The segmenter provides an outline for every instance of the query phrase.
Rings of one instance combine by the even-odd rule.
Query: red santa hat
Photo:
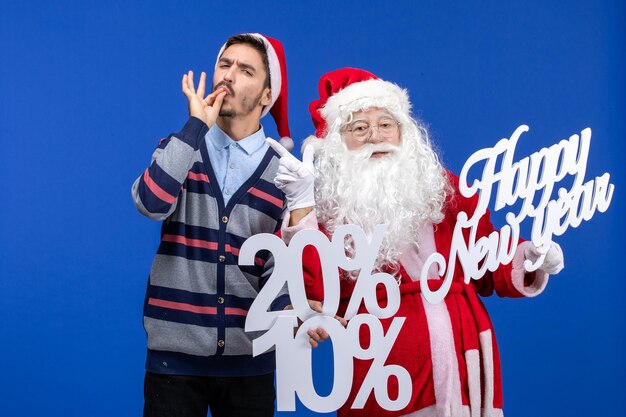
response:
[[[293,148],[293,142],[290,137],[290,132],[288,124],[288,99],[287,78],[286,61],[283,47],[281,42],[268,36],[257,33],[247,33],[244,35],[249,35],[258,39],[263,42],[266,50],[269,65],[271,94],[271,102],[262,111],[261,118],[270,112],[276,124],[278,133],[281,137],[280,142],[289,150]],[[224,44],[219,51],[216,62],[216,67],[223,52],[224,52],[226,44]]]
[[[340,127],[353,112],[373,108],[385,108],[401,122],[409,117],[411,107],[408,96],[407,91],[395,84],[380,79],[370,72],[355,68],[343,68],[324,74],[321,78],[318,85],[320,99],[312,101],[309,108],[316,131],[316,137],[321,139]]]

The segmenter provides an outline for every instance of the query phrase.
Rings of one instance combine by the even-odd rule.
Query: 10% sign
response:
[[[262,250],[268,250],[273,254],[275,264],[272,274],[250,308],[245,325],[246,332],[268,330],[253,341],[253,357],[276,347],[276,362],[277,407],[279,411],[295,411],[295,394],[306,407],[316,412],[330,412],[342,407],[349,397],[353,376],[353,359],[374,360],[350,408],[362,409],[372,392],[378,404],[385,409],[392,411],[403,409],[411,398],[411,379],[407,370],[400,365],[384,365],[404,322],[405,317],[394,317],[386,333],[379,319],[392,317],[399,309],[400,293],[397,282],[391,275],[379,272],[371,274],[386,228],[385,224],[378,226],[370,239],[356,225],[345,225],[336,229],[331,239],[318,230],[303,230],[295,234],[288,245],[275,235],[261,234],[249,238],[240,249],[239,265],[254,265],[255,255]],[[318,395],[313,384],[312,365],[312,353],[307,330],[318,327],[325,328],[333,342],[334,377],[332,391],[326,396]],[[323,312],[319,313],[310,308],[305,289],[302,262],[303,249],[310,245],[317,250],[321,264],[324,293]],[[345,314],[348,324],[345,328],[334,318],[339,308],[340,292],[340,280],[339,267],[345,271],[358,271],[358,277]],[[288,289],[294,310],[268,311],[270,306],[285,284]],[[370,336],[370,343],[365,349],[358,340],[362,326],[367,326]],[[376,288],[382,285],[387,293],[387,304],[381,308],[376,297]],[[389,378],[397,379],[398,398],[390,398],[387,390]],[[344,247],[347,237],[354,243],[354,256],[347,258]],[[361,302],[370,314],[357,314]],[[298,328],[298,318],[303,322],[294,335],[294,328]]]

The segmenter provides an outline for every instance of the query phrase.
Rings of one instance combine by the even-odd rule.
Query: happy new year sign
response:
[[[404,322],[405,317],[393,317],[400,305],[400,291],[394,276],[380,272],[371,272],[387,226],[378,226],[371,237],[355,225],[346,225],[337,229],[330,239],[319,230],[304,230],[296,234],[288,245],[275,235],[261,234],[249,238],[240,249],[239,265],[253,265],[256,252],[269,249],[276,261],[273,273],[249,310],[245,331],[267,331],[253,342],[253,356],[258,355],[276,347],[277,406],[279,411],[294,411],[296,394],[307,408],[317,412],[331,412],[344,405],[348,398],[353,381],[353,358],[374,360],[350,408],[362,408],[371,394],[382,408],[392,411],[404,409],[411,398],[412,387],[410,375],[402,366],[385,363]],[[511,261],[517,247],[521,222],[528,218],[532,221],[531,240],[543,254],[532,264],[526,260],[525,270],[533,271],[541,265],[553,238],[591,218],[596,211],[603,212],[608,209],[614,190],[608,173],[585,182],[585,178],[592,129],[586,128],[580,133],[515,162],[514,157],[516,145],[529,126],[522,125],[508,138],[500,140],[494,147],[479,150],[468,159],[460,174],[460,193],[469,198],[478,192],[479,200],[475,213],[458,213],[448,261],[440,253],[433,253],[425,263],[421,276],[421,288],[424,298],[431,303],[437,303],[444,299],[450,289],[456,261],[461,263],[466,283],[481,278],[487,270],[493,271],[500,265]],[[318,395],[313,385],[312,372],[312,354],[306,330],[323,326],[333,341],[334,377],[332,391],[326,396]],[[323,276],[324,298],[323,313],[317,313],[309,307],[303,280],[302,253],[307,245],[314,245],[319,255]],[[487,209],[493,191],[495,191],[495,211],[521,203],[519,213],[507,212],[505,226],[489,235],[476,239],[478,222]],[[339,268],[359,273],[345,316],[349,321],[345,328],[334,318],[339,307],[340,279]],[[294,310],[269,312],[271,303],[286,283]],[[444,284],[437,290],[432,292],[426,284],[427,271],[434,263]],[[371,341],[365,349],[358,340],[361,326],[367,326]],[[349,235],[356,246],[353,258],[345,257],[344,242]],[[390,398],[387,389],[389,378],[396,378],[399,391],[396,398]],[[380,307],[376,297],[377,286],[383,286],[387,296],[386,307]],[[482,166],[482,176],[468,185],[467,181],[470,169]],[[557,199],[551,199],[555,185],[568,178],[573,181],[569,188],[560,187]],[[391,325],[385,333],[379,319],[392,317]],[[356,314],[362,303],[370,314]],[[465,240],[462,233],[468,231],[469,239]],[[298,318],[303,322],[298,329]]]

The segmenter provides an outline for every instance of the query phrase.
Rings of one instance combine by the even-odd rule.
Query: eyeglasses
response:
[[[387,139],[397,134],[398,130],[399,122],[391,118],[383,118],[375,125],[370,125],[369,123],[362,121],[358,121],[345,128],[345,130],[351,133],[356,140],[361,141],[369,140],[373,132],[373,128],[377,127],[380,137]]]

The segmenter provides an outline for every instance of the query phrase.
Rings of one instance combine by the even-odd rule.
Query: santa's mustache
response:
[[[399,152],[399,148],[400,147],[385,143],[374,144],[372,143],[367,143],[357,150],[356,151],[352,151],[355,159],[369,160],[373,154],[378,153],[387,153],[391,155],[395,155]]]

